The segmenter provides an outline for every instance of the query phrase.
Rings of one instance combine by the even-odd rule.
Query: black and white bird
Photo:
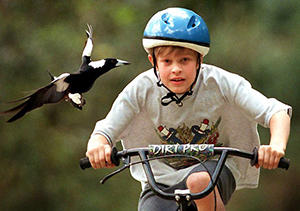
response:
[[[13,122],[24,116],[28,112],[44,105],[45,104],[50,104],[57,103],[63,100],[69,101],[73,106],[81,110],[83,105],[85,104],[85,100],[81,94],[89,91],[92,87],[97,78],[112,69],[119,66],[125,65],[129,65],[129,62],[113,58],[109,58],[96,61],[91,61],[91,55],[93,48],[93,30],[91,25],[87,25],[89,30],[85,30],[88,37],[82,54],[82,63],[78,71],[74,73],[64,73],[57,77],[54,76],[48,71],[51,77],[51,83],[45,86],[38,89],[28,96],[11,102],[9,103],[13,103],[20,102],[26,100],[26,101],[19,105],[9,110],[0,113],[0,115],[4,115],[9,114],[13,112],[17,112],[12,118],[7,121],[8,123]]]

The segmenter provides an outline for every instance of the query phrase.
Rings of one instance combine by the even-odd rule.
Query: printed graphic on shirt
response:
[[[221,121],[221,117],[220,116],[214,124],[213,121],[210,125],[210,120],[206,119],[201,120],[199,125],[193,125],[191,128],[184,124],[180,125],[177,129],[170,127],[160,125],[157,129],[157,131],[162,141],[162,144],[213,144],[216,146],[222,146],[223,144],[218,142],[219,135],[218,128]],[[164,160],[166,163],[174,168],[179,169],[187,167],[199,162],[194,159],[184,158],[174,158],[170,159],[166,159]]]

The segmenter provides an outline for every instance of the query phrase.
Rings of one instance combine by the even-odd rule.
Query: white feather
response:
[[[92,39],[88,38],[87,41],[87,42],[82,54],[82,58],[84,56],[89,56],[90,58],[93,48],[93,44]]]
[[[90,62],[89,65],[90,66],[92,66],[94,68],[98,68],[103,67],[106,61],[107,60],[102,59],[102,60]]]
[[[68,88],[69,84],[65,82],[64,83],[65,78],[69,76],[70,74],[68,73],[64,73],[62,74],[54,80],[51,82],[57,86],[56,89],[58,92],[62,92],[64,91]]]
[[[68,95],[71,100],[78,105],[82,104],[82,98],[80,94],[78,93],[73,94],[69,93]]]

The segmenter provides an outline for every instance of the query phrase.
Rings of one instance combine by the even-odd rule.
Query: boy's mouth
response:
[[[178,81],[183,81],[185,79],[179,78],[173,78],[175,79],[171,79],[171,81],[180,82]]]

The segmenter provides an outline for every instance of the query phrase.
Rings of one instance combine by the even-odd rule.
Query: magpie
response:
[[[129,62],[118,59],[112,58],[108,58],[96,61],[91,61],[91,56],[93,48],[93,30],[91,25],[87,24],[89,30],[86,30],[87,38],[84,49],[82,55],[82,62],[80,67],[77,72],[71,73],[63,73],[57,77],[53,76],[48,69],[48,72],[51,78],[51,83],[32,92],[34,93],[27,96],[17,100],[8,103],[15,103],[25,101],[19,105],[9,110],[0,113],[0,115],[4,115],[9,114],[13,112],[17,112],[14,116],[7,121],[7,123],[13,122],[23,117],[26,113],[42,106],[45,104],[50,104],[57,103],[63,100],[69,101],[74,107],[81,110],[86,101],[81,94],[90,90],[97,78],[112,69],[124,65],[129,65]]]

